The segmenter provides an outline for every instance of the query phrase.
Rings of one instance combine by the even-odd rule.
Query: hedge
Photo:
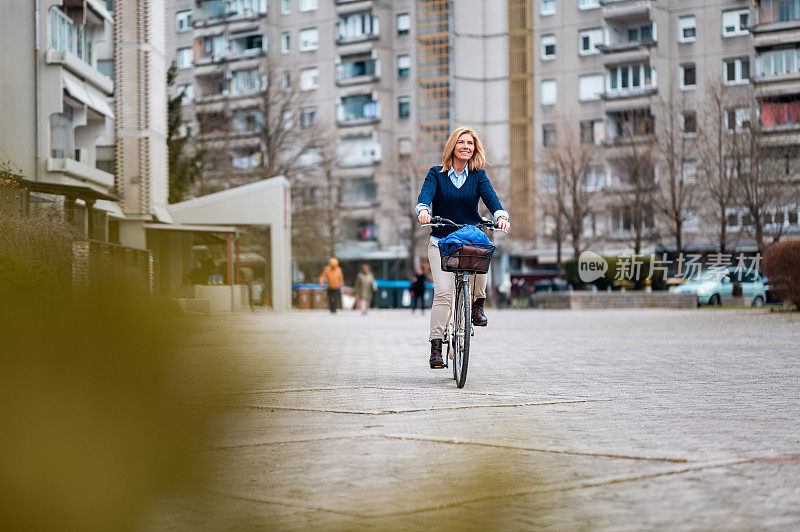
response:
[[[800,310],[800,240],[788,240],[772,244],[765,250],[762,261],[763,274],[768,278],[771,289],[778,298],[793,303],[798,310]]]

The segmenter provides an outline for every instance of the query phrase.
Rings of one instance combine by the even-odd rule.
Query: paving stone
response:
[[[797,349],[800,315],[748,310],[617,309],[613,310],[489,311],[490,327],[475,331],[467,387],[456,389],[450,370],[428,370],[427,318],[404,311],[375,311],[364,317],[356,313],[293,312],[284,315],[246,314],[211,318],[184,348],[186,365],[206,368],[223,380],[220,389],[185,388],[170,399],[215,414],[214,425],[197,453],[207,461],[214,480],[208,490],[169,495],[157,504],[143,525],[145,529],[316,528],[347,529],[514,528],[639,530],[645,528],[739,529],[744,528],[790,529],[800,527],[800,398],[800,354]]]

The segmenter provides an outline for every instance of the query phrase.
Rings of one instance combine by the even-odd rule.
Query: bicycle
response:
[[[454,290],[448,322],[445,331],[445,340],[443,344],[447,346],[447,352],[444,357],[445,368],[449,366],[448,360],[453,359],[453,375],[458,388],[463,388],[466,382],[470,345],[470,339],[474,334],[472,322],[472,294],[470,288],[470,276],[476,274],[486,274],[492,253],[484,254],[479,257],[466,255],[467,258],[475,258],[479,260],[466,261],[466,263],[472,262],[473,269],[462,268],[457,260],[454,267],[445,268],[445,258],[440,250],[443,271],[452,271],[455,277]],[[429,227],[452,226],[460,228],[470,224],[459,224],[445,218],[434,216],[429,224],[423,224],[423,227]],[[473,225],[479,228],[487,228],[493,230],[499,230],[496,223],[484,218],[482,222]]]

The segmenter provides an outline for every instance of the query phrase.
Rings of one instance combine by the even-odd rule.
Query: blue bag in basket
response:
[[[489,266],[494,249],[494,245],[490,242],[486,234],[474,226],[466,226],[453,232],[439,240],[439,245],[443,271],[454,271],[465,270],[482,273],[488,271]]]

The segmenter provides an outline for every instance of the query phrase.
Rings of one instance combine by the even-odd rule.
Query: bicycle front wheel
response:
[[[471,302],[469,286],[469,278],[467,277],[463,282],[459,282],[456,295],[456,300],[454,326],[454,355],[453,364],[454,378],[459,389],[463,388],[466,382],[469,353],[471,330]]]

